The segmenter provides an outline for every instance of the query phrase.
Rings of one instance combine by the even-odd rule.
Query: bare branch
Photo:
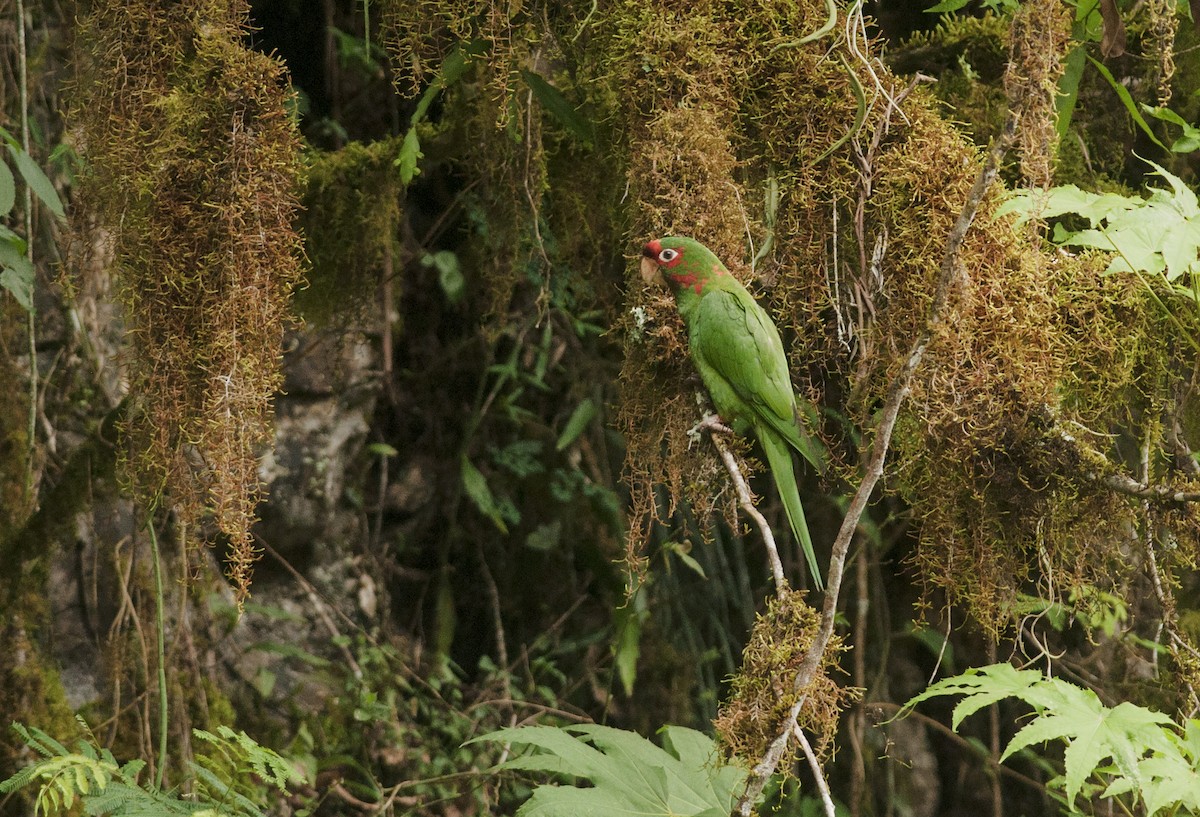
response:
[[[759,528],[766,546],[778,598],[784,598],[790,589],[786,578],[773,533],[766,520],[754,505],[748,484],[733,455],[717,430],[713,429],[710,437],[733,482],[740,506],[745,513],[752,518]]]
[[[825,810],[826,817],[836,817],[836,811],[833,803],[828,785],[824,777],[821,767],[809,741],[798,724],[793,730],[793,734],[800,745],[814,775]]]

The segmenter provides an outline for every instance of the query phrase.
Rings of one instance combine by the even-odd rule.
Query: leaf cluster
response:
[[[1079,794],[1126,799],[1132,804],[1143,803],[1147,815],[1200,811],[1200,720],[1190,719],[1182,727],[1165,715],[1125,701],[1112,708],[1105,706],[1094,692],[1032,670],[1018,670],[1006,663],[976,668],[934,684],[905,704],[906,709],[938,696],[964,696],[954,709],[952,723],[956,731],[967,716],[1005,699],[1014,698],[1033,706],[1035,716],[1014,735],[1000,756],[1002,762],[1032,745],[1054,741],[1064,744],[1064,773],[1060,781],[1067,808],[1074,812]]]
[[[666,726],[661,730],[664,745],[662,749],[636,733],[605,726],[587,724],[560,728],[537,726],[502,729],[480,737],[476,741],[502,742],[532,747],[531,753],[519,755],[499,765],[498,770],[536,771],[588,780],[590,787],[543,784],[536,787],[531,797],[518,809],[517,817],[588,817],[606,815],[693,817],[719,817],[730,813],[744,785],[747,772],[739,766],[721,762],[712,740],[698,731],[678,726]]]
[[[14,723],[13,728],[27,746],[42,757],[0,783],[0,793],[14,792],[35,785],[34,815],[54,815],[71,813],[78,802],[86,815],[110,815],[114,817],[152,817],[159,815],[229,814],[233,817],[263,817],[263,809],[246,794],[261,797],[262,787],[237,783],[237,778],[251,772],[264,783],[284,792],[289,781],[299,778],[295,771],[282,757],[240,732],[221,726],[215,734],[195,729],[195,735],[213,746],[214,754],[200,754],[192,765],[195,795],[188,799],[143,785],[137,779],[146,764],[140,759],[118,764],[111,752],[90,740],[80,739],[75,752],[37,728]]]
[[[1127,272],[1139,276],[1148,275],[1162,278],[1172,292],[1190,299],[1200,306],[1200,205],[1194,192],[1178,177],[1154,162],[1148,162],[1157,174],[1169,183],[1171,189],[1149,188],[1147,198],[1110,193],[1091,193],[1071,184],[1044,190],[1017,191],[997,212],[998,216],[1013,212],[1019,213],[1018,223],[1034,218],[1059,219],[1054,225],[1053,240],[1060,245],[1094,249],[1113,254],[1105,273]],[[1069,229],[1060,219],[1070,214],[1079,215],[1089,226],[1082,229]]]
[[[7,290],[25,311],[32,309],[34,269],[26,254],[27,241],[0,223],[0,288]],[[65,215],[63,205],[53,184],[34,160],[20,145],[14,136],[0,126],[0,140],[4,143],[9,159],[16,168],[22,180],[42,204],[57,218],[63,219]],[[0,219],[8,216],[15,206],[16,198],[15,178],[7,163],[0,159]]]

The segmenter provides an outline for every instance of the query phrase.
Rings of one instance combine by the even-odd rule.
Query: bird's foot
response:
[[[691,428],[688,432],[690,442],[698,442],[704,432],[725,434],[730,435],[734,434],[733,429],[728,426],[718,414],[706,414],[701,421]]]

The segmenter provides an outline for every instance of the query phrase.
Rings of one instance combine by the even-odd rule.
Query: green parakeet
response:
[[[787,361],[779,332],[769,316],[713,253],[697,241],[682,237],[665,237],[648,243],[643,247],[642,274],[648,281],[661,275],[673,291],[677,306],[688,331],[690,354],[721,419],[741,435],[752,430],[762,446],[795,537],[801,545],[817,589],[824,587],[800,500],[790,449],[794,449],[819,470],[823,467],[819,447],[801,431]]]

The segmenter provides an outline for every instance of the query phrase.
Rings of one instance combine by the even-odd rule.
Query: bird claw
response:
[[[734,430],[727,425],[718,414],[707,414],[694,426],[687,431],[690,442],[698,442],[704,432],[725,434],[730,435],[734,434]]]

